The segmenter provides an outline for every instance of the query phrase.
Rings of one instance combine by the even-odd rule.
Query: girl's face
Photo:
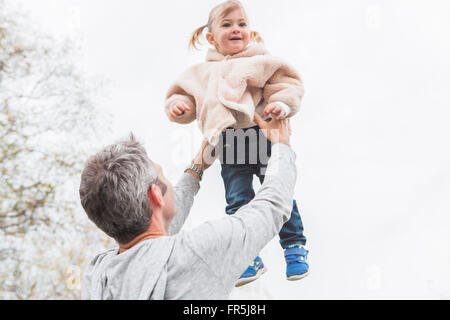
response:
[[[247,20],[241,9],[236,9],[218,21],[214,23],[213,32],[206,35],[208,42],[216,47],[221,54],[225,55],[232,55],[240,52],[247,47],[251,39],[251,32],[248,27]]]

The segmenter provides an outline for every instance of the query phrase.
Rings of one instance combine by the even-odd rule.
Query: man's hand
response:
[[[264,121],[256,112],[254,118],[255,123],[261,128],[264,134],[273,144],[280,143],[290,146],[290,139],[289,120],[287,119],[278,120],[273,118],[268,122]]]
[[[211,166],[218,156],[216,152],[215,147],[209,144],[207,140],[204,140],[201,145],[200,149],[192,161],[192,164],[194,164],[203,171],[207,169]],[[190,173],[199,180],[201,180],[197,173],[195,171],[189,170],[187,171]]]
[[[286,113],[284,109],[277,104],[275,103],[271,103],[264,108],[264,116],[266,116],[266,117],[270,115],[275,119],[278,120],[284,119],[286,117]]]
[[[190,111],[191,109],[183,103],[181,102],[177,102],[170,108],[169,113],[169,120],[173,122],[175,122],[175,119],[180,116],[182,116],[185,112],[186,111]]]

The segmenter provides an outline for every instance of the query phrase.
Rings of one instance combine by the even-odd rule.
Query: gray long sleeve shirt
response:
[[[184,174],[175,187],[175,200],[178,212],[172,221],[169,230],[169,236],[142,241],[122,254],[118,254],[118,248],[107,251],[95,257],[84,272],[82,299],[178,299],[182,300],[211,299],[228,299],[236,281],[248,265],[260,252],[266,244],[278,234],[282,226],[290,217],[294,189],[296,178],[295,153],[288,146],[276,143],[272,148],[272,156],[268,165],[265,181],[252,201],[238,210],[234,215],[208,221],[189,231],[180,231],[188,215],[199,188],[199,182],[189,174]]]

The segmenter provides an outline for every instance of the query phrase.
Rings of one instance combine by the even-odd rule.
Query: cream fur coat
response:
[[[247,128],[256,125],[253,120],[255,110],[261,115],[265,104],[276,102],[283,102],[291,108],[290,118],[297,112],[304,92],[302,80],[294,68],[279,58],[270,55],[262,45],[256,44],[248,47],[240,53],[230,56],[224,56],[215,49],[209,49],[205,62],[191,67],[183,73],[169,89],[167,93],[165,106],[167,115],[173,105],[181,102],[189,106],[191,110],[178,117],[175,121],[179,123],[189,123],[196,119],[198,120],[198,125],[205,138],[213,145],[217,144],[220,133],[228,127],[239,128]]]

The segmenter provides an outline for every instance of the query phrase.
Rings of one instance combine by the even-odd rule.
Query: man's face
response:
[[[174,192],[173,187],[169,180],[165,178],[162,168],[158,164],[154,163],[153,163],[158,173],[158,180],[167,186],[167,188],[163,196],[164,205],[163,208],[163,214],[164,218],[168,221],[171,221],[177,212],[177,208],[175,206],[174,196]]]

